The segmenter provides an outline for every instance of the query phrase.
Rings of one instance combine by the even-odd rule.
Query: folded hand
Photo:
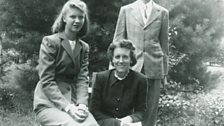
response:
[[[129,116],[124,117],[117,120],[120,120],[122,122],[128,123],[132,123],[133,121],[133,119]]]
[[[83,107],[73,105],[69,110],[69,113],[75,120],[79,122],[83,122],[88,116],[88,110],[83,108]]]

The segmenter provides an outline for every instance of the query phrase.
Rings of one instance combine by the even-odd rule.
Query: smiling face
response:
[[[125,48],[118,47],[114,49],[112,61],[114,66],[117,73],[123,75],[121,74],[126,74],[129,70],[131,62],[130,54],[130,50]]]
[[[70,32],[75,33],[77,34],[81,29],[83,26],[85,19],[85,15],[82,11],[77,8],[70,8],[72,9],[68,9],[63,19],[65,23],[65,30]]]

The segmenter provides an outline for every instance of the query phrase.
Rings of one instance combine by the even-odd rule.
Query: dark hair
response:
[[[135,47],[133,45],[131,40],[122,39],[122,40],[112,42],[109,46],[107,52],[108,57],[110,61],[112,64],[113,66],[113,62],[112,61],[115,48],[125,48],[130,50],[130,54],[131,62],[130,66],[134,66],[137,62],[136,56],[134,52],[135,51]]]
[[[52,33],[56,33],[64,31],[65,27],[65,22],[63,20],[64,15],[65,15],[68,10],[69,9],[76,8],[80,10],[84,13],[85,17],[84,23],[83,26],[77,35],[79,36],[77,37],[82,37],[88,33],[89,29],[89,21],[87,5],[82,1],[80,0],[68,0],[64,5],[61,10],[56,19],[53,25],[52,26]]]

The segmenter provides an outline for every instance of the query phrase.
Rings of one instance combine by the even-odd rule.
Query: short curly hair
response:
[[[112,64],[113,65],[114,65],[112,61],[115,48],[124,48],[130,50],[130,54],[131,62],[130,66],[134,66],[137,62],[136,56],[134,52],[135,50],[135,49],[134,45],[133,45],[131,40],[123,39],[121,40],[115,41],[110,44],[108,48],[107,53],[109,59]]]

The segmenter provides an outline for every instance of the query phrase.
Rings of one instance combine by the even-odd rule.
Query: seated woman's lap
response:
[[[95,120],[91,113],[89,113],[89,115],[84,122],[80,123],[76,121],[67,113],[56,108],[47,108],[38,113],[36,117],[38,122],[43,126],[99,126]]]

